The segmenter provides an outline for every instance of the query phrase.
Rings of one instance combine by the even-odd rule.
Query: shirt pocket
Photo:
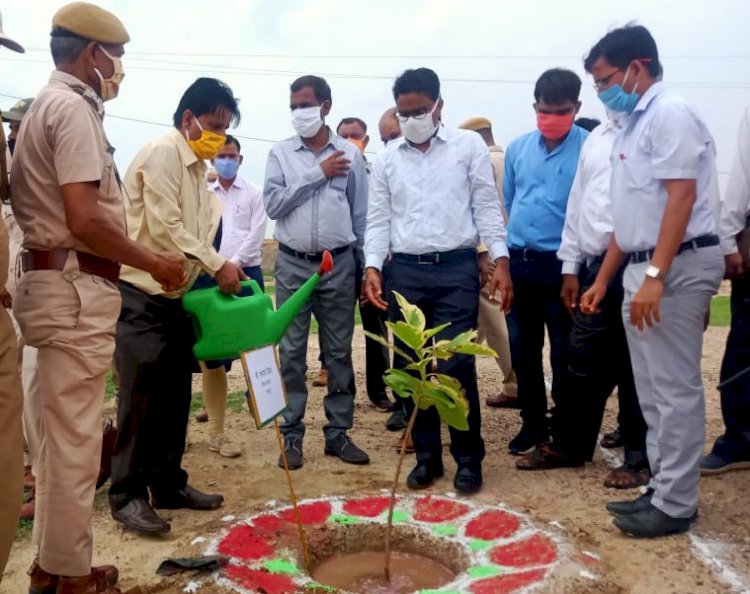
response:
[[[251,225],[253,212],[250,204],[246,201],[237,200],[239,201],[233,206],[233,222],[236,228],[240,230],[247,231],[251,230]]]

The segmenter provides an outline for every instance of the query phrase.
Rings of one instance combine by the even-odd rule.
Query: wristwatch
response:
[[[656,267],[657,266],[650,265],[645,269],[645,276],[653,279],[658,280],[663,282],[665,280],[666,274]]]

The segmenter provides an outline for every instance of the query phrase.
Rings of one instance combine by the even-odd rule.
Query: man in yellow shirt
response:
[[[135,157],[125,177],[127,226],[130,237],[142,245],[180,251],[188,257],[188,284],[181,290],[167,293],[145,273],[130,267],[123,267],[119,284],[123,305],[117,328],[115,362],[120,378],[118,409],[118,434],[112,462],[112,482],[109,497],[113,518],[135,530],[154,533],[167,532],[171,526],[155,513],[153,507],[169,509],[215,509],[224,501],[222,496],[202,493],[188,485],[188,475],[181,466],[191,397],[192,373],[199,371],[191,350],[195,340],[191,320],[183,309],[180,298],[202,271],[214,276],[221,290],[228,293],[239,292],[241,279],[247,278],[238,266],[217,253],[212,244],[220,222],[221,209],[219,200],[208,191],[205,181],[207,167],[205,160],[213,158],[224,145],[226,130],[241,119],[237,103],[230,87],[217,79],[200,77],[185,92],[174,115],[174,130],[144,146]]]

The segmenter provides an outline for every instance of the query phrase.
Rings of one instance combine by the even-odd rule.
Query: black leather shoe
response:
[[[114,519],[129,528],[140,532],[149,533],[164,533],[169,532],[171,528],[170,524],[157,515],[149,503],[143,498],[138,497],[131,500],[123,507],[118,510],[114,510],[110,513]]]
[[[168,496],[164,496],[154,497],[153,504],[155,508],[162,509],[181,509],[204,510],[214,510],[221,506],[224,501],[224,496],[217,494],[208,494],[201,492],[187,484],[184,489],[178,491]]]
[[[402,431],[407,427],[408,423],[407,416],[405,412],[401,407],[397,407],[393,412],[388,419],[385,424],[387,430],[392,431]]]
[[[284,441],[284,448],[287,460],[289,470],[295,470],[301,468],[303,465],[303,459],[302,438],[298,435],[286,435]],[[278,465],[280,468],[284,468],[284,463],[283,456],[279,455]]]
[[[416,466],[410,473],[407,478],[407,486],[412,489],[423,489],[432,485],[434,481],[443,476],[444,470],[442,462],[433,462],[426,461],[422,462],[418,462]]]
[[[649,509],[651,507],[651,501],[654,491],[650,487],[647,491],[634,500],[625,500],[609,502],[605,504],[605,508],[612,514],[616,516],[622,516],[631,514]]]
[[[471,466],[467,466],[459,467],[455,476],[454,483],[454,487],[458,492],[466,494],[473,494],[479,491],[482,486],[482,472],[481,465],[473,465]]]
[[[345,432],[330,440],[326,439],[324,454],[330,456],[336,456],[346,463],[360,465],[369,464],[370,460],[368,454],[354,444],[352,440]]]
[[[629,514],[615,517],[613,523],[624,533],[635,538],[654,538],[684,533],[688,531],[692,522],[692,518],[675,518],[663,512],[649,503],[649,508]]]
[[[524,455],[532,452],[539,447],[549,442],[549,431],[545,428],[541,428],[530,426],[524,424],[518,434],[509,442],[508,449],[509,453],[513,455]]]

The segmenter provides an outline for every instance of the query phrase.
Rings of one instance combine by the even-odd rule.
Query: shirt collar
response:
[[[663,92],[664,87],[662,82],[656,82],[642,95],[633,112],[641,112],[646,111],[653,100]]]
[[[430,149],[434,143],[438,139],[443,142],[447,142],[448,138],[448,132],[446,127],[440,122],[436,133],[430,140]],[[406,137],[402,136],[392,142],[399,142],[398,147],[400,148],[404,147],[411,148],[415,148],[404,138]]]
[[[186,167],[188,167],[200,160],[199,159],[187,143],[186,139],[182,132],[176,128],[172,128],[168,134],[168,136],[177,148]]]
[[[101,99],[91,87],[76,77],[72,75],[55,69],[50,76],[49,82],[54,83],[61,83],[69,87],[75,92],[82,96],[96,111],[99,115],[100,119],[104,117],[105,112],[103,103]]]
[[[548,151],[546,146],[544,143],[544,138],[541,133],[537,129],[538,144],[543,151],[549,156],[550,156],[564,150],[569,143],[574,142],[583,134],[583,129],[577,125],[573,124],[570,131],[563,142],[552,151]]]
[[[234,187],[240,189],[246,189],[246,182],[241,176],[237,175],[234,179],[230,187]],[[221,184],[219,178],[211,185],[210,189],[213,191],[219,189],[224,190],[224,188]]]
[[[295,142],[295,150],[311,150],[304,142],[301,136],[297,135],[298,136],[293,137]],[[325,149],[327,146],[331,146],[335,149],[337,146],[335,141],[336,135],[332,133],[330,127],[326,126],[329,134],[328,142],[324,146]]]

